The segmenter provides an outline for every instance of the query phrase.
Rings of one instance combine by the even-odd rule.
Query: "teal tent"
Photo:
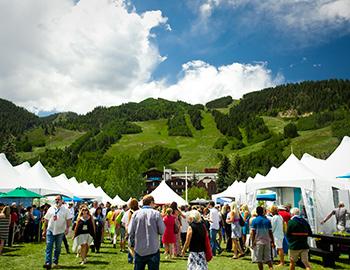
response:
[[[44,197],[42,196],[41,195],[26,189],[22,187],[19,187],[6,193],[4,193],[0,194],[0,198],[40,198]]]

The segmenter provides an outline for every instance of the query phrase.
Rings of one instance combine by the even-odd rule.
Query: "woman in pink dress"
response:
[[[169,209],[166,209],[166,214],[163,219],[165,226],[165,231],[162,238],[162,241],[164,245],[165,251],[166,259],[174,257],[174,245],[176,241],[176,237],[174,228],[175,226],[175,217],[172,215],[173,211],[171,208],[167,208]]]

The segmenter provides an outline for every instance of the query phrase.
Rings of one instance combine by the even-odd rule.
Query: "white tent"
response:
[[[70,183],[67,177],[64,173],[60,174],[59,176],[53,177],[53,179],[57,184],[66,189],[71,191],[74,194],[72,195],[76,195],[74,193],[74,188]]]
[[[72,198],[72,192],[62,187],[55,182],[47,171],[39,160],[35,165],[28,170],[21,173],[21,175],[24,180],[24,187],[37,193],[44,196],[51,195],[56,195],[58,194],[67,196]]]
[[[96,189],[97,194],[100,196],[101,196],[102,200],[102,201],[104,204],[108,202],[112,204],[113,200],[112,197],[111,199],[99,185]]]
[[[74,195],[75,196],[82,199],[95,199],[96,197],[95,193],[94,195],[91,194],[91,190],[88,190],[85,185],[80,185],[82,184],[78,183],[75,177],[73,177],[67,180],[73,189],[72,191]]]
[[[332,231],[335,225],[331,221],[320,227],[319,223],[334,207],[333,201],[332,186],[338,184],[335,182],[331,183],[331,181],[326,180],[318,175],[303,164],[292,154],[291,154],[289,158],[277,169],[270,172],[266,177],[251,181],[247,185],[247,193],[256,197],[257,191],[262,189],[285,188],[300,188],[302,193],[302,201],[306,211],[310,224],[314,231],[318,231],[320,230],[326,232]]]
[[[19,173],[13,167],[6,157],[5,154],[1,153],[0,156],[0,192],[7,192],[21,186],[23,187],[25,182],[24,181]]]
[[[154,199],[156,204],[161,204],[159,205],[167,204],[171,204],[172,202],[176,202],[179,206],[186,205],[187,205],[186,201],[177,194],[168,186],[164,180],[163,180],[157,188],[150,193],[150,195],[152,195]]]
[[[120,195],[117,195],[113,198],[112,203],[112,204],[118,206],[122,206],[126,204],[127,203],[118,196]]]
[[[215,202],[217,198],[235,198],[235,201],[239,203],[240,204],[246,202],[246,185],[244,182],[240,182],[236,181],[231,185],[224,191],[220,193],[212,195],[212,200]]]
[[[14,167],[18,173],[23,174],[27,172],[31,167],[29,163],[29,162],[26,161],[26,162],[21,163],[21,164]]]
[[[350,172],[350,137],[346,136],[342,139],[342,140],[340,144],[330,156],[326,159],[326,163],[329,170],[330,171],[332,172],[332,176],[336,177],[339,176],[343,175]]]

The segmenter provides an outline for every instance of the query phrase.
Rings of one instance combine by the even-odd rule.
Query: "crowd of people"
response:
[[[188,270],[208,270],[208,260],[224,251],[232,253],[232,259],[237,259],[250,255],[252,261],[257,263],[259,269],[263,269],[264,262],[272,269],[274,256],[278,261],[278,266],[285,266],[285,254],[289,248],[290,269],[294,270],[296,261],[300,258],[306,269],[312,269],[308,259],[308,237],[312,232],[306,218],[301,215],[298,208],[291,208],[290,205],[266,208],[259,206],[251,212],[246,204],[239,205],[235,202],[223,205],[215,205],[212,200],[207,206],[186,206],[178,207],[176,202],[164,206],[155,205],[153,196],[146,195],[143,199],[141,208],[136,199],[132,199],[129,204],[118,207],[109,203],[103,204],[95,201],[90,205],[86,203],[65,203],[60,196],[56,196],[54,204],[50,205],[46,204],[39,208],[34,205],[26,208],[14,203],[10,206],[0,205],[0,255],[5,243],[10,246],[15,242],[28,242],[46,240],[46,248],[44,268],[49,269],[58,265],[62,241],[68,254],[70,251],[67,238],[71,234],[73,242],[72,250],[81,260],[80,264],[86,264],[89,251],[99,253],[103,241],[109,241],[116,249],[118,241],[121,252],[127,253],[127,262],[134,265],[135,270],[145,269],[146,264],[149,270],[159,269],[160,261],[160,247],[164,248],[165,260],[188,255]],[[339,230],[344,228],[343,216],[348,213],[341,202],[338,208],[331,213],[322,222],[326,222],[332,215],[336,216]]]

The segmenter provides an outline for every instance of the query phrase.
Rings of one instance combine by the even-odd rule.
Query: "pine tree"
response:
[[[224,156],[221,162],[218,172],[218,176],[217,183],[218,191],[220,192],[226,189],[227,187],[227,177],[228,177],[231,164],[230,161],[227,156]]]
[[[9,135],[6,139],[2,147],[2,151],[1,152],[5,154],[9,162],[14,166],[19,164],[19,158],[16,153],[16,146],[15,142],[16,138],[12,135]]]

